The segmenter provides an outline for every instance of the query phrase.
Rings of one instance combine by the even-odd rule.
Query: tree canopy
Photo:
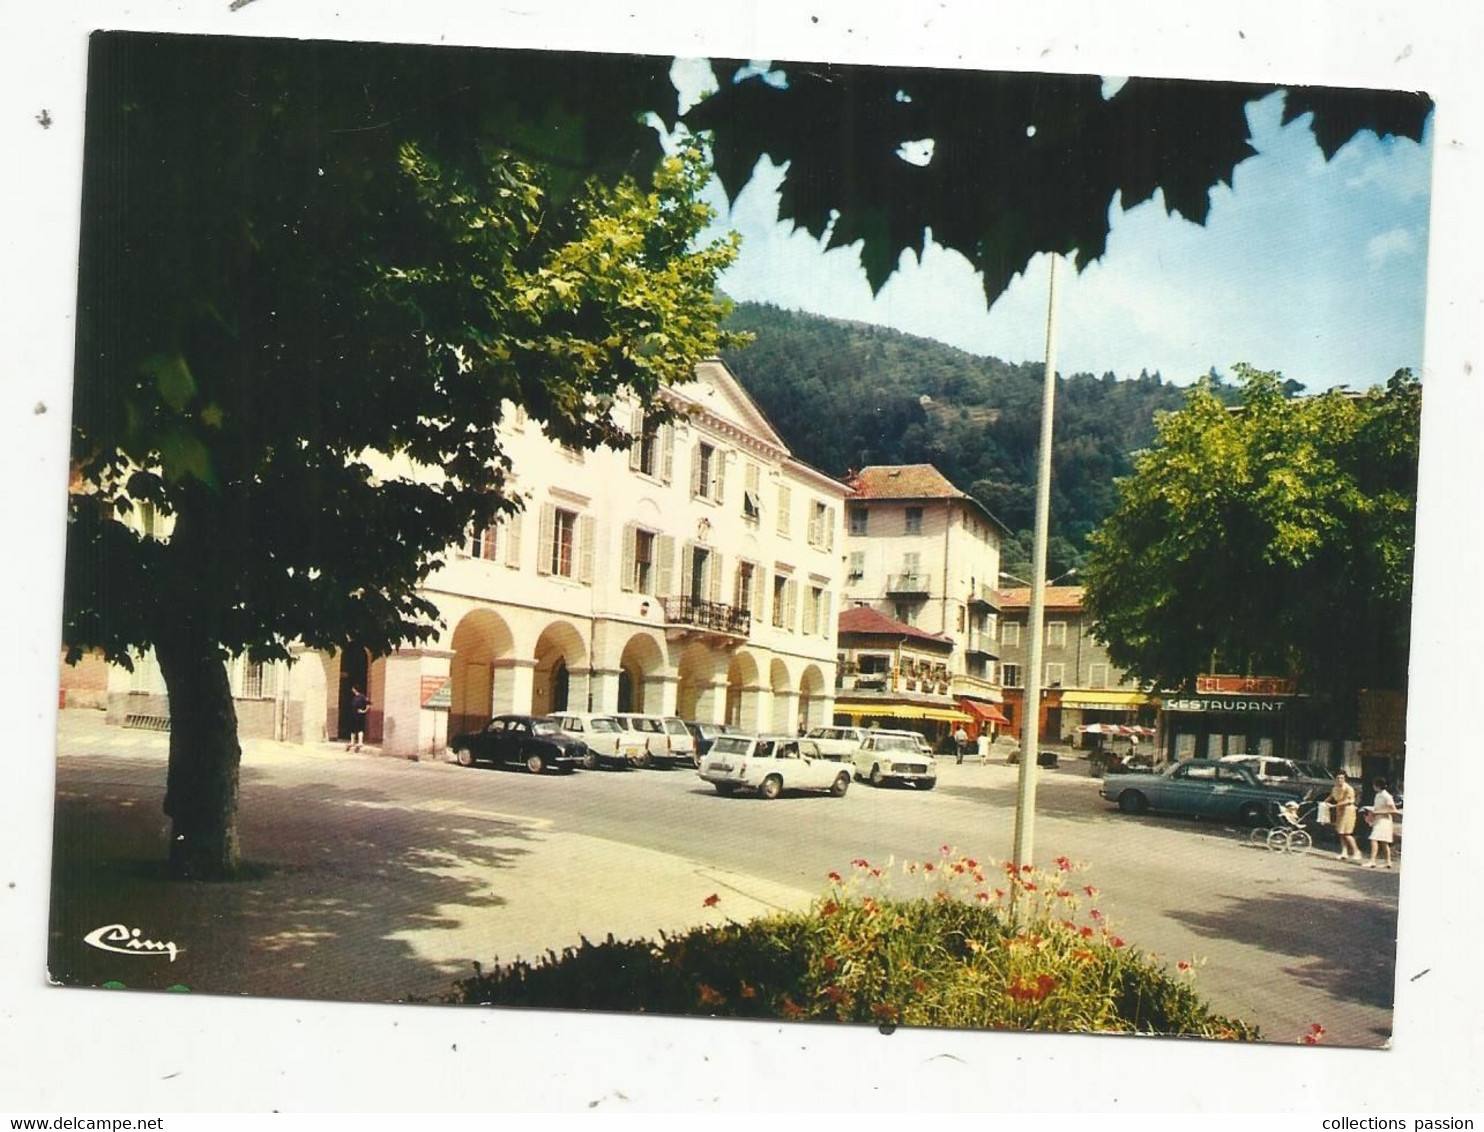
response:
[[[1343,719],[1358,688],[1403,688],[1407,669],[1421,386],[1407,370],[1361,396],[1338,390],[1308,398],[1286,398],[1281,375],[1239,366],[1240,405],[1230,409],[1205,385],[1195,387],[1184,409],[1161,418],[1154,446],[1136,457],[1133,475],[1118,484],[1118,509],[1093,535],[1083,581],[1096,632],[1108,645],[1111,659],[1151,687],[1188,688],[1196,674],[1211,672],[1292,676]]]

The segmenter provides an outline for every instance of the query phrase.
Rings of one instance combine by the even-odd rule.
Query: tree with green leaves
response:
[[[1420,383],[1406,370],[1361,396],[1335,390],[1315,397],[1289,397],[1281,375],[1238,366],[1239,406],[1229,408],[1207,384],[1192,388],[1185,408],[1161,418],[1154,446],[1137,456],[1133,475],[1120,482],[1117,511],[1091,536],[1091,550],[1082,573],[1088,608],[1113,661],[1153,688],[1188,689],[1196,675],[1213,671],[1295,677],[1337,726],[1351,721],[1359,688],[1404,688],[1408,653],[1420,415]]]
[[[581,448],[629,443],[613,407],[632,397],[653,408],[664,384],[690,379],[695,361],[729,343],[714,290],[736,242],[698,243],[712,215],[697,197],[709,174],[696,149],[642,168],[643,180],[623,172],[609,137],[587,154],[584,131],[607,124],[630,143],[654,134],[630,111],[608,115],[590,84],[605,71],[632,105],[649,95],[645,66],[542,69],[521,58],[479,74],[424,50],[397,56],[333,46],[119,37],[94,41],[85,191],[64,640],[73,659],[92,648],[119,664],[152,647],[170,698],[171,730],[165,809],[172,820],[171,871],[193,879],[229,876],[236,870],[239,745],[225,661],[288,659],[295,645],[334,651],[355,640],[378,655],[435,633],[437,611],[419,587],[471,524],[485,524],[516,506],[503,490],[509,466],[497,430],[503,402],[519,404],[554,439]],[[151,535],[120,519],[146,504],[163,520]],[[595,100],[569,121],[560,111],[574,89]]]

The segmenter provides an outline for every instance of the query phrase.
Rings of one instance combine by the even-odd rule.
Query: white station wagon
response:
[[[565,734],[584,743],[589,750],[584,759],[584,769],[595,769],[602,764],[625,768],[642,764],[646,756],[646,747],[642,737],[626,729],[611,715],[581,712],[560,712],[549,716]]]
[[[762,798],[775,799],[786,790],[826,791],[837,797],[845,795],[851,781],[850,769],[839,762],[823,758],[813,741],[789,736],[753,736],[728,734],[718,737],[696,772],[722,795],[730,795],[740,791],[756,791]]]

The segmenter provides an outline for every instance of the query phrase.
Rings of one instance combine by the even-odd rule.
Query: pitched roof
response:
[[[842,611],[838,619],[838,630],[840,634],[881,635],[949,645],[953,643],[949,637],[931,633],[891,618],[870,607],[856,606]]]
[[[897,498],[908,499],[931,498],[971,498],[958,489],[931,464],[871,466],[860,469],[850,481],[857,495],[867,498]]]
[[[979,512],[1003,532],[1009,533],[1008,527],[974,497],[959,489],[931,464],[881,465],[868,466],[846,476],[845,481],[852,490],[854,498],[868,499],[933,500],[961,500]]]
[[[1047,608],[1070,609],[1082,609],[1085,587],[1077,586],[1047,586],[1044,592],[1044,603]],[[1009,589],[1001,589],[998,593],[1001,610],[1021,608],[1030,608],[1031,592],[1029,586]]]

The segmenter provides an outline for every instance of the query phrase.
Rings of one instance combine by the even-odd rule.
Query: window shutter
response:
[[[836,636],[836,628],[832,618],[832,595],[826,590],[821,592],[820,627],[820,634],[827,638]]]
[[[759,565],[754,572],[753,585],[752,607],[753,619],[761,624],[765,619],[768,590],[767,589],[767,570]]]
[[[632,412],[630,431],[633,440],[629,449],[629,469],[637,472],[641,465],[645,420],[643,410],[636,409]]]
[[[672,424],[666,423],[661,427],[662,457],[662,471],[661,480],[668,485],[673,479],[674,429]]]
[[[519,513],[514,513],[505,520],[506,532],[505,561],[506,565],[511,568],[519,568],[520,562],[520,545],[522,528],[523,514]]]
[[[760,482],[760,469],[758,465],[750,462],[746,464],[745,481],[745,485],[746,489],[756,495],[758,494]]]
[[[578,566],[578,581],[589,586],[593,582],[596,545],[596,533],[597,527],[595,519],[589,515],[581,515],[576,524],[577,553],[579,557]]]
[[[777,533],[784,535],[789,534],[789,525],[791,501],[791,490],[788,486],[780,484],[778,488],[778,502]]]
[[[674,538],[669,535],[661,535],[656,538],[656,596],[661,598],[673,596]]]
[[[549,575],[552,570],[552,563],[556,553],[555,538],[555,505],[547,503],[542,505],[539,524],[538,573],[542,575]]]
[[[621,575],[620,581],[622,590],[632,592],[635,588],[635,578],[637,530],[633,524],[626,524],[623,530],[623,541]]]
[[[825,536],[826,550],[833,551],[835,544],[835,533],[837,522],[837,512],[835,507],[827,507],[826,512],[826,529]]]
[[[713,454],[715,466],[714,493],[713,498],[719,504],[724,501],[725,478],[727,455],[718,448]]]
[[[691,451],[690,491],[693,497],[702,493],[701,474],[701,447],[698,442]]]
[[[679,594],[684,597],[695,597],[690,591],[694,560],[694,546],[687,544],[682,547],[681,562],[681,571],[682,575],[679,587]]]
[[[709,572],[708,585],[708,600],[717,603],[721,602],[721,584],[723,573],[723,562],[722,555],[717,551],[712,551],[707,560],[707,567]]]
[[[805,591],[804,614],[800,632],[804,635],[811,635],[815,633],[817,626],[818,611],[817,600],[817,590],[811,587]]]
[[[795,631],[797,608],[797,598],[798,584],[796,579],[790,579],[786,582],[785,590],[784,628],[791,632]]]

